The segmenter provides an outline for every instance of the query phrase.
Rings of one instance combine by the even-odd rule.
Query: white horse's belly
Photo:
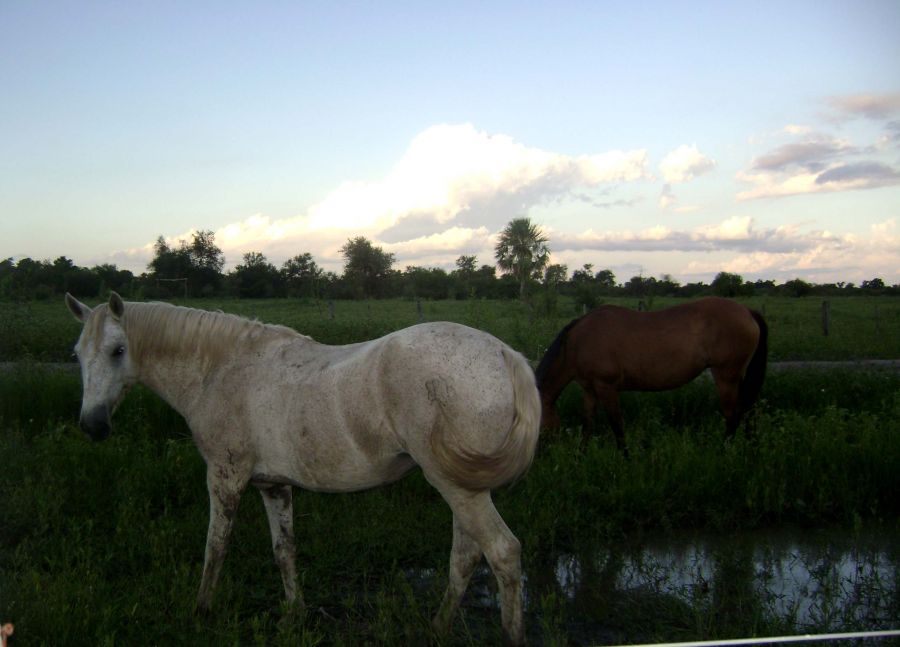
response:
[[[285,483],[313,491],[332,492],[347,492],[368,489],[396,481],[409,471],[416,464],[409,455],[401,453],[374,459],[359,456],[354,460],[344,460],[332,465],[325,465],[311,456],[312,460],[281,460],[258,463],[255,467],[252,480],[256,482]]]

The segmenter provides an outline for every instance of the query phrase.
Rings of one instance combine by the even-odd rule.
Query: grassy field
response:
[[[325,302],[304,300],[192,300],[184,303],[193,307],[229,312],[289,326],[324,343],[336,344],[367,340],[422,321],[454,321],[491,332],[536,362],[562,326],[583,312],[570,299],[560,298],[551,309],[541,303],[533,306],[513,301],[416,301],[402,300]],[[827,336],[822,333],[822,299],[761,298],[744,300],[746,304],[765,313],[770,329],[770,360],[842,360],[871,358],[900,359],[900,299],[885,297],[843,297],[830,299],[830,328]],[[0,362],[27,358],[42,361],[70,361],[72,348],[80,330],[60,299],[52,302],[0,303]],[[677,303],[677,299],[656,298],[650,305],[654,310]],[[609,303],[637,308],[635,299],[609,299]]]
[[[149,391],[135,388],[115,416],[113,437],[103,443],[90,444],[77,429],[81,382],[75,372],[50,369],[36,362],[66,360],[80,328],[61,304],[2,305],[3,361],[18,361],[15,369],[0,374],[0,503],[0,621],[14,621],[19,644],[339,645],[436,643],[427,625],[445,586],[451,527],[449,508],[417,472],[391,487],[350,495],[294,493],[298,560],[309,612],[295,621],[282,619],[280,579],[272,557],[264,511],[256,492],[245,493],[212,615],[198,620],[191,611],[200,577],[208,511],[204,466],[181,419]],[[577,427],[580,393],[572,386],[559,404],[566,428],[542,437],[536,461],[524,480],[495,494],[498,509],[524,545],[523,563],[529,578],[527,602],[528,636],[534,644],[572,644],[582,613],[538,575],[560,555],[580,553],[642,534],[694,529],[731,533],[783,524],[859,528],[873,524],[900,531],[900,375],[894,371],[808,370],[769,373],[754,422],[755,432],[725,443],[711,383],[703,377],[678,391],[625,395],[623,402],[632,456],[627,461],[617,452],[603,424],[600,436],[584,442]],[[900,308],[890,300],[832,300],[832,334],[821,334],[819,302],[791,300],[761,302],[771,323],[773,359],[898,358]],[[723,638],[831,628],[793,626],[751,599],[728,602],[741,613],[699,601],[694,605],[629,596],[610,600],[585,634],[589,642]],[[196,304],[290,325],[324,342],[342,343],[375,337],[420,320],[415,302],[335,302],[333,320],[327,303],[223,301]],[[534,359],[575,312],[564,302],[553,317],[518,303],[478,302],[423,302],[422,318],[456,320],[491,331]],[[492,579],[481,570],[447,644],[471,645],[499,643],[499,611],[479,599],[477,588],[493,591]],[[900,594],[889,598],[900,613]],[[876,628],[862,619],[857,628]]]

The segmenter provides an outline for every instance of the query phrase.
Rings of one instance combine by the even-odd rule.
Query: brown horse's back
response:
[[[759,327],[746,307],[728,299],[710,297],[658,311],[640,312],[613,305],[601,306],[583,317],[571,328],[566,346],[567,361],[572,363],[580,382],[598,382],[622,390],[663,390],[676,388],[691,380],[707,367],[742,377],[759,340]]]

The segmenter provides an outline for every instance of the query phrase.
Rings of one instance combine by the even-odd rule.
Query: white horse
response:
[[[489,491],[521,476],[532,462],[539,430],[540,402],[532,371],[522,356],[489,334],[453,323],[428,323],[401,330],[369,342],[340,346],[323,345],[286,327],[263,324],[231,315],[160,304],[126,303],[114,292],[107,303],[92,309],[66,294],[67,307],[84,326],[75,350],[81,365],[83,389],[80,425],[96,441],[110,435],[110,416],[130,386],[142,382],[182,414],[206,463],[210,513],[203,572],[196,605],[200,611],[209,609],[240,497],[249,482],[261,492],[288,603],[303,607],[296,580],[291,486],[326,492],[356,491],[395,481],[417,464],[454,512],[448,588],[433,623],[437,632],[447,632],[473,570],[484,553],[499,583],[503,632],[508,643],[524,643],[520,545],[494,507]]]

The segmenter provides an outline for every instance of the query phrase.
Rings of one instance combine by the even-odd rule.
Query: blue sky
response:
[[[480,263],[492,263],[495,236],[510,219],[527,215],[549,234],[554,263],[612,269],[621,282],[636,274],[708,281],[722,269],[754,278],[900,282],[900,2],[850,2],[439,3],[167,2],[91,3],[1,2],[0,16],[0,257],[51,259],[64,254],[84,266],[110,262],[139,273],[145,269],[159,234],[174,242],[197,229],[213,229],[231,267],[248,251],[261,251],[275,264],[307,251],[326,269],[341,270],[340,245],[360,234],[396,254],[397,264],[452,267],[459,254],[476,254]]]

